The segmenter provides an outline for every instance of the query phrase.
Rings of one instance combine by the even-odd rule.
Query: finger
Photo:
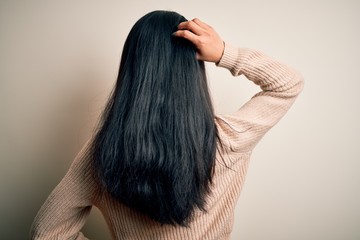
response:
[[[183,30],[189,30],[196,34],[197,35],[201,35],[204,31],[205,30],[201,28],[198,24],[193,21],[185,21],[187,22],[183,22],[178,25],[178,29]]]
[[[198,41],[198,36],[192,32],[188,30],[179,30],[175,32],[174,31],[173,36],[177,37],[181,37],[186,39],[193,43],[196,47],[196,45]]]
[[[212,27],[204,22],[203,22],[197,18],[193,18],[195,19],[191,20],[201,27],[205,29],[209,29],[212,28]]]

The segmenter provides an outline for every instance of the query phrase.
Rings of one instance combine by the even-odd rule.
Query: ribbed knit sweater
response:
[[[102,213],[110,229],[113,239],[136,240],[222,240],[229,239],[233,226],[235,206],[245,179],[251,153],[255,146],[268,130],[275,125],[290,107],[302,89],[303,85],[302,76],[293,69],[270,58],[257,50],[241,48],[236,48],[226,44],[222,58],[217,65],[228,69],[234,76],[243,75],[248,79],[260,86],[262,90],[254,96],[235,113],[231,115],[216,116],[215,120],[225,151],[217,154],[211,192],[206,201],[206,212],[196,209],[193,219],[189,227],[162,225],[129,208],[106,193],[94,179],[92,172],[92,160],[84,155],[86,146],[78,154],[64,178],[52,192],[37,214],[31,229],[31,239],[88,239],[80,232],[91,210],[92,206],[96,206]]]

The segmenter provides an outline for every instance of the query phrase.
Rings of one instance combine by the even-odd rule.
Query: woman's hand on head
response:
[[[222,56],[224,49],[224,42],[214,29],[210,26],[196,18],[194,20],[188,21],[183,22],[178,25],[178,30],[172,34],[177,37],[182,37],[188,40],[194,44],[197,49],[197,59],[205,61],[218,63]]]

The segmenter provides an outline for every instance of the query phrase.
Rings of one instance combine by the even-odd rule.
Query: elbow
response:
[[[304,87],[304,79],[303,75],[299,72],[298,71],[295,78],[296,78],[295,84],[296,83],[294,87],[295,87],[295,90],[296,96],[300,94],[303,91]]]
[[[291,80],[285,85],[287,85],[284,90],[284,92],[286,96],[291,98],[296,97],[303,91],[304,87],[304,79],[302,74],[296,71],[294,71]]]

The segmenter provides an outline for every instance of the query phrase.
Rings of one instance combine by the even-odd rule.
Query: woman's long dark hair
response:
[[[205,210],[205,199],[210,190],[215,160],[217,141],[217,131],[214,121],[214,114],[206,79],[204,62],[196,60],[196,50],[190,41],[172,36],[179,23],[187,20],[176,12],[154,11],[139,19],[131,30],[126,40],[123,50],[117,82],[103,113],[99,127],[88,152],[93,156],[96,176],[111,195],[129,207],[138,211],[161,223],[187,226],[196,208]]]

